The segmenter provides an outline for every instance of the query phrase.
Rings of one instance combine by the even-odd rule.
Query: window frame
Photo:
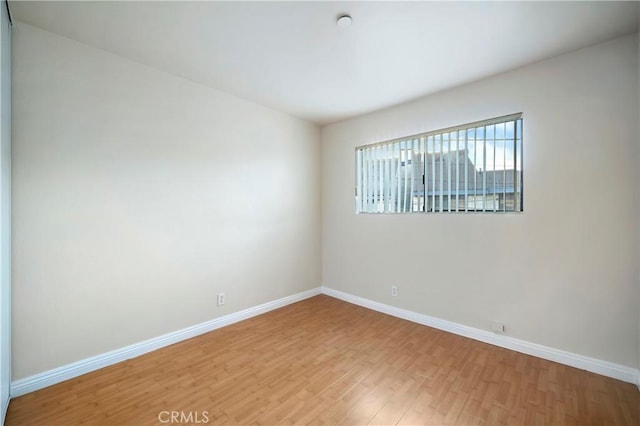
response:
[[[516,113],[439,129],[415,134],[384,141],[367,144],[359,145],[355,147],[354,176],[355,189],[354,204],[356,214],[439,214],[463,213],[474,214],[485,213],[494,214],[498,213],[503,214],[518,214],[524,212],[524,114],[521,112]],[[514,137],[513,142],[514,159],[513,168],[513,192],[502,191],[504,195],[509,194],[513,194],[513,200],[514,206],[513,210],[506,210],[506,200],[503,199],[504,209],[487,210],[485,206],[481,209],[468,209],[467,204],[468,196],[474,196],[474,205],[478,205],[478,199],[477,186],[474,182],[474,194],[469,194],[469,189],[466,187],[463,195],[460,194],[459,183],[460,185],[459,168],[459,164],[456,162],[456,209],[444,208],[439,204],[439,208],[433,209],[436,195],[432,195],[432,205],[428,207],[429,201],[429,191],[427,187],[429,178],[426,174],[427,167],[425,163],[429,154],[428,138],[433,136],[433,145],[435,149],[435,137],[462,131],[465,131],[465,150],[468,156],[469,142],[466,138],[469,130],[484,127],[483,146],[484,152],[486,152],[487,140],[491,140],[486,137],[486,127],[498,124],[505,124],[509,122],[513,122],[515,126],[513,130]],[[381,211],[366,211],[360,209],[363,203],[358,197],[358,191],[359,187],[365,188],[360,182],[361,176],[359,176],[360,168],[359,163],[362,157],[359,156],[359,151],[380,147],[391,147],[395,150],[395,144],[400,144],[405,143],[405,151],[410,143],[412,151],[416,140],[419,147],[424,148],[424,152],[419,153],[422,157],[421,163],[422,165],[422,205],[418,202],[418,210],[413,210],[414,200],[413,189],[411,192],[410,211],[386,211],[386,208]],[[451,178],[449,177],[447,181],[449,187],[446,194],[440,195],[440,200],[447,200],[447,206],[451,205],[450,201],[453,191]],[[494,151],[496,141],[504,141],[503,150],[506,160],[507,142],[506,136],[500,139],[493,137]],[[464,209],[459,209],[459,197],[464,197]],[[479,195],[485,198],[488,194],[486,192],[487,185],[486,181],[483,185],[485,193]],[[440,178],[443,179],[442,173],[445,168],[442,164],[440,170],[441,174]],[[477,149],[475,144],[478,140],[474,135],[474,150]],[[451,167],[449,164],[447,168],[447,173],[451,173]],[[503,170],[506,174],[506,164],[503,163]],[[441,157],[445,151],[442,147],[440,153]],[[487,165],[486,157],[483,161],[483,166]],[[398,157],[399,165],[404,161]],[[400,154],[402,151],[402,145],[400,145]],[[478,173],[483,173],[482,167]],[[382,187],[386,193],[386,189],[383,184]],[[448,148],[447,153],[452,152]],[[505,181],[502,184],[504,190]],[[434,174],[436,169],[431,170]],[[434,156],[431,161],[435,161]],[[487,202],[482,202],[483,206]],[[406,159],[405,163],[410,162]],[[406,205],[406,199],[403,203]],[[405,180],[407,175],[405,172]],[[386,201],[383,203],[390,203]]]

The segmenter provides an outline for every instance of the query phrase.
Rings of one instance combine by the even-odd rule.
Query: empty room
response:
[[[3,425],[323,425],[640,425],[640,2],[631,1],[552,2],[118,1],[3,1],[0,5],[0,412]]]

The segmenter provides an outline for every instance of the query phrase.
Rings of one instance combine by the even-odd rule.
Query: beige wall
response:
[[[638,367],[638,266],[639,174],[638,36],[632,35],[545,61],[392,108],[324,127],[322,147],[323,205],[323,285],[352,294],[489,331],[491,319],[504,322],[509,336],[633,367]],[[360,145],[518,112],[524,112],[524,214],[355,215],[354,210],[354,147]],[[391,298],[390,285],[398,285],[399,295]]]
[[[19,23],[14,34],[13,213],[14,220],[13,373],[14,380],[315,287],[320,286],[320,131],[312,124]],[[226,307],[216,307],[217,292],[226,292]]]

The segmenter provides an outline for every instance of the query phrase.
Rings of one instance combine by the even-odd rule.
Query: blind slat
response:
[[[416,173],[417,151],[415,147],[416,145],[416,141],[415,139],[410,142],[410,157],[411,161],[410,172],[410,186],[408,196],[408,204],[409,212],[413,212],[417,210],[414,209],[414,200],[415,192],[418,188],[417,184]]]
[[[493,191],[491,199],[492,199],[493,209],[494,213],[497,209],[495,199],[497,188],[496,181],[497,181],[496,177],[497,173],[496,161],[497,141],[496,139],[497,131],[494,124],[493,139],[493,168],[492,172],[493,186]]]
[[[431,181],[431,211],[434,212],[436,211],[436,145],[435,138],[431,136],[431,174],[432,172]]]
[[[400,142],[397,142],[395,147],[397,156],[397,173],[396,171],[397,188],[396,199],[397,203],[396,208],[396,212],[401,212],[401,198],[402,200],[401,193],[401,155]]]
[[[455,178],[456,184],[455,183],[456,189],[455,199],[456,201],[456,206],[455,211],[458,212],[459,210],[459,161],[460,141],[459,134],[456,135],[455,150],[455,170],[456,174]]]
[[[390,182],[390,193],[389,208],[390,212],[395,212],[396,186],[392,183],[394,183],[393,177],[397,166],[396,166],[394,146],[393,145],[389,145],[390,158],[389,163],[390,172],[389,176]]]
[[[404,150],[403,154],[404,164],[403,191],[403,195],[402,212],[407,212],[407,193],[408,169],[409,171],[408,162],[408,141],[405,140],[403,144],[404,146]]]
[[[438,136],[438,142],[437,144],[439,148],[438,169],[439,167],[439,204],[438,209],[441,213],[443,211],[444,201],[444,173],[443,150],[443,143],[440,136]]]
[[[422,195],[420,198],[420,211],[426,211],[427,209],[427,155],[426,153],[427,151],[425,146],[427,142],[424,138],[420,138],[420,160],[422,168]]]
[[[507,140],[506,127],[505,129],[504,139],[502,142],[503,147],[502,151],[503,155],[503,179],[502,183],[503,195],[503,211],[506,212],[507,210],[507,198],[506,194],[507,194],[506,190],[507,186],[507,171],[506,158],[507,144]]]
[[[486,166],[486,127],[485,125],[483,132],[483,166],[482,170],[483,184],[483,192],[482,190],[483,198],[483,203],[482,201],[483,208],[483,212],[486,212],[487,192],[486,183],[487,185],[486,178],[486,171],[487,173]]]
[[[365,211],[369,211],[367,200],[368,194],[368,175],[367,171],[368,167],[367,158],[367,154],[368,150],[363,150],[363,187],[361,192],[363,199],[363,204]]]
[[[465,152],[465,156],[464,173],[465,177],[464,190],[464,210],[467,211],[468,200],[467,202],[468,196],[468,170],[469,168],[466,162],[469,158],[468,139],[468,132],[466,129],[464,132],[464,136],[465,144],[464,142]]]
[[[362,197],[362,193],[360,192],[362,188],[362,151],[357,151],[356,154],[356,211],[363,211]]]
[[[383,147],[381,146],[378,151],[379,159],[378,163],[379,165],[379,174],[378,178],[379,186],[379,192],[378,190],[379,197],[377,201],[377,206],[378,206],[376,210],[379,212],[384,212],[384,205],[383,205],[385,197],[384,192],[385,194],[384,183],[384,170],[383,166],[384,166],[382,149]]]
[[[388,147],[386,144],[383,148],[383,171],[384,183],[383,190],[384,188],[383,211],[388,214],[389,211],[389,200],[390,196],[389,191],[389,162]]]

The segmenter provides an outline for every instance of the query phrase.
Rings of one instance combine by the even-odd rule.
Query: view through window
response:
[[[519,212],[523,210],[522,179],[522,113],[482,121],[356,148],[356,213],[463,212]]]

